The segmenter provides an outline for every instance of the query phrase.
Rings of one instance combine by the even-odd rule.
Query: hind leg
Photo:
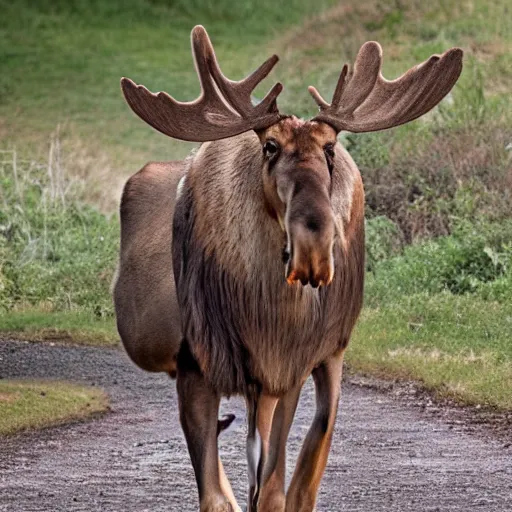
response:
[[[248,464],[249,490],[247,512],[257,512],[258,508],[258,500],[260,491],[262,474],[268,457],[270,432],[274,413],[278,399],[261,393],[253,397],[247,398],[248,418],[247,456]]]
[[[219,471],[221,490],[228,500],[233,508],[234,512],[242,512],[242,511],[237,502],[235,497],[230,483],[225,473],[223,465],[221,460],[219,456],[218,462],[219,466]],[[232,414],[228,415],[225,415],[222,420],[219,420],[217,430],[218,435],[229,427],[236,417]]]
[[[227,498],[233,509],[233,512],[242,512],[242,510],[239,506],[234,495],[231,485],[225,473],[220,457],[218,461],[219,463],[219,467],[220,483],[222,492],[226,498]]]

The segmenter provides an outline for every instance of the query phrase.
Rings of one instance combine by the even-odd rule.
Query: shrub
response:
[[[498,224],[461,222],[455,229],[451,236],[443,237],[405,248],[402,255],[376,263],[373,274],[367,279],[367,299],[370,304],[376,305],[380,302],[398,298],[403,295],[411,295],[422,292],[433,294],[446,291],[456,294],[474,293],[486,298],[492,298],[498,300],[510,300],[512,296],[512,243],[512,220]]]
[[[366,268],[370,271],[374,270],[378,262],[385,260],[398,254],[402,246],[399,230],[396,225],[388,218],[384,216],[378,216],[373,218],[366,220],[365,224],[366,244]]]
[[[403,241],[407,243],[450,234],[460,219],[483,215],[492,221],[508,217],[512,203],[512,176],[510,172],[512,132],[507,98],[490,99],[485,96],[482,72],[475,64],[470,62],[464,76],[465,83],[455,88],[454,93],[445,100],[438,109],[424,119],[388,132],[350,135],[346,137],[347,147],[361,170],[365,185],[368,217],[385,216],[392,220],[400,230]]]

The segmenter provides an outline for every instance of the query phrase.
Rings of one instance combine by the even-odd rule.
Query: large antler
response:
[[[212,141],[236,135],[247,131],[267,128],[281,119],[276,103],[276,98],[282,90],[282,85],[277,83],[259,104],[254,107],[251,101],[251,94],[254,89],[270,72],[279,59],[275,54],[248,77],[238,82],[230,80],[223,75],[218,65],[213,47],[205,29],[201,26],[195,26],[191,33],[192,47],[195,63],[202,90],[200,97],[192,102],[178,102],[165,92],[151,93],[146,87],[136,84],[128,78],[122,78],[121,85],[126,101],[135,113],[154,128],[171,137],[183,140],[197,142]]]
[[[320,114],[313,120],[326,122],[339,131],[366,132],[384,129],[406,123],[423,115],[439,103],[455,84],[462,70],[462,49],[452,48],[441,56],[435,55],[423,63],[412,68],[396,80],[388,81],[381,75],[382,47],[376,42],[367,42],[360,49],[352,71],[349,74],[347,64],[343,68],[330,105],[325,101],[313,86],[309,87],[309,91],[319,106]]]

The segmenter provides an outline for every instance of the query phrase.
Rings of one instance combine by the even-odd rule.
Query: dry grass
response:
[[[64,126],[58,125],[50,135],[46,151],[46,159],[35,160],[26,158],[15,148],[7,150],[0,150],[0,166],[9,167],[11,171],[20,204],[23,207],[26,190],[32,187],[35,181],[39,184],[42,191],[42,200],[52,204],[58,202],[64,207],[68,206],[68,201],[79,201],[96,205],[100,210],[105,212],[114,210],[118,206],[124,180],[119,171],[113,170],[110,157],[106,153],[93,149],[82,140],[77,138]],[[6,200],[0,189],[0,200]]]

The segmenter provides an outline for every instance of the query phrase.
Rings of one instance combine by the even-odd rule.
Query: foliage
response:
[[[464,403],[483,404],[504,409],[512,409],[512,347],[510,340],[512,333],[512,219],[495,224],[482,219],[475,221],[464,220],[458,223],[450,236],[442,237],[405,247],[402,254],[376,262],[366,281],[366,306],[348,353],[348,361],[353,370],[370,373],[388,378],[413,379],[440,395],[452,397]]]
[[[353,371],[363,372],[389,379],[400,379],[415,380],[438,395],[452,398],[462,403],[495,407],[506,410],[512,410],[512,345],[509,340],[512,329],[512,309],[510,300],[501,303],[483,300],[473,295],[455,295],[445,291],[434,295],[422,292],[413,295],[403,296],[388,303],[382,302],[378,307],[365,309],[347,352],[347,361]]]
[[[251,1],[203,0],[56,0],[0,0],[0,136],[10,147],[14,145],[31,157],[41,157],[33,151],[45,146],[50,134],[58,123],[66,126],[66,135],[84,141],[92,153],[99,148],[107,154],[114,173],[126,175],[140,167],[150,158],[162,160],[185,156],[193,145],[170,140],[135,118],[123,101],[118,82],[123,75],[147,85],[152,90],[166,90],[181,100],[193,100],[199,92],[199,85],[190,51],[190,31],[195,24],[203,24],[209,31],[224,72],[230,77],[239,79],[252,71],[275,51],[266,45],[294,24],[333,5],[336,0],[290,0],[285,6],[270,0]],[[275,75],[258,90],[258,95],[264,92]],[[24,144],[29,139],[30,147]]]
[[[314,83],[327,99],[338,78],[342,61],[352,62],[358,48],[365,40],[378,40],[384,48],[384,75],[391,79],[433,54],[460,45],[466,53],[463,74],[453,91],[432,113],[415,122],[386,132],[340,136],[362,171],[367,197],[367,265],[366,308],[347,356],[353,368],[392,377],[419,379],[431,388],[465,400],[511,408],[510,354],[512,281],[511,259],[512,111],[510,107],[510,82],[512,31],[509,2],[477,0],[464,3],[443,0],[398,2],[394,0],[292,1],[284,5],[269,0],[232,2],[225,0],[92,0],[0,1],[0,148],[6,148],[0,167],[0,312],[0,329],[36,339],[61,334],[74,341],[90,338],[111,344],[115,337],[109,287],[115,264],[118,241],[118,222],[92,206],[113,211],[121,182],[149,159],[183,158],[192,145],[175,142],[151,130],[129,113],[119,93],[119,77],[126,75],[146,84],[151,90],[166,90],[181,100],[192,100],[200,90],[187,43],[191,27],[199,22],[209,29],[224,73],[237,80],[275,51],[283,61],[256,93],[258,97],[277,78],[287,86],[278,101],[282,112],[313,116],[316,108],[305,88]],[[39,165],[46,150],[51,139],[48,163]],[[49,136],[60,123],[60,136]]]
[[[369,271],[375,270],[378,262],[386,260],[397,254],[400,250],[402,246],[397,226],[386,216],[379,216],[366,220],[365,225],[366,251],[366,266]]]
[[[456,89],[452,103],[442,104],[436,115],[424,122],[401,127],[394,133],[387,132],[347,136],[347,147],[361,170],[365,184],[368,216],[387,216],[398,226],[402,239],[407,243],[450,233],[460,219],[483,215],[490,219],[497,220],[508,217],[512,204],[511,181],[511,154],[509,145],[512,140],[512,119],[505,98],[498,101],[484,99],[481,82],[468,94],[465,89]]]
[[[512,285],[512,220],[497,224],[493,224],[483,221],[476,223],[465,221],[456,228],[451,236],[443,237],[406,247],[401,255],[375,264],[373,275],[367,278],[367,304],[373,306],[399,300],[403,296],[424,292],[432,294],[448,291],[457,295],[470,293],[484,297],[504,301],[512,299],[512,286],[507,290],[505,283]]]

